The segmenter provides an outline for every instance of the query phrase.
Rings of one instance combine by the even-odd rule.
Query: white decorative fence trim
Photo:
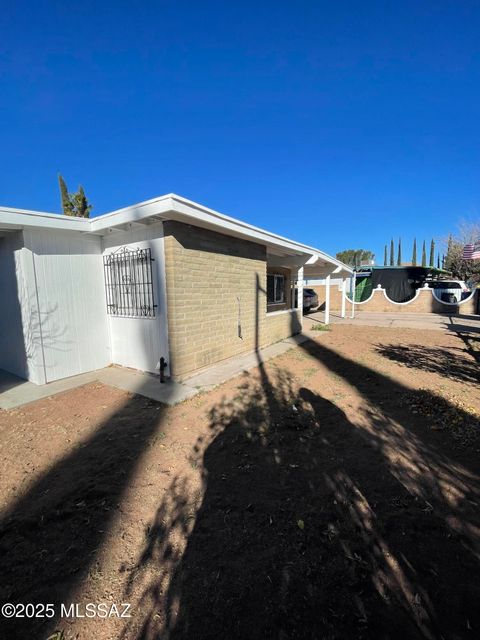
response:
[[[433,296],[437,302],[438,302],[443,305],[450,306],[457,306],[462,305],[467,302],[471,300],[475,295],[476,290],[473,291],[468,297],[464,299],[459,302],[452,303],[443,301],[438,298],[433,289],[431,289]]]
[[[454,303],[446,302],[438,298],[433,289],[426,285],[424,287],[417,289],[414,297],[406,302],[398,302],[394,301],[389,298],[385,289],[380,284],[374,289],[373,289],[371,294],[365,301],[352,302],[347,293],[344,294],[346,300],[351,304],[358,305],[358,306],[366,304],[372,300],[376,292],[382,292],[386,300],[393,305],[404,306],[408,305],[416,301],[420,296],[422,291],[429,291],[435,301],[447,307],[454,307],[463,305],[474,298],[476,290],[473,290],[469,296],[463,300]]]

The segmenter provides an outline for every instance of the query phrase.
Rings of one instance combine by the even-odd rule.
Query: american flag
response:
[[[473,243],[466,244],[463,249],[462,259],[466,260],[480,260],[480,238]]]
[[[480,239],[477,239],[474,244],[473,248],[472,259],[475,260],[480,260]]]

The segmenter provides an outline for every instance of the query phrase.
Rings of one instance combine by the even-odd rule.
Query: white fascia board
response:
[[[172,193],[89,219],[18,209],[0,208],[0,226],[7,227],[15,225],[61,229],[104,235],[122,225],[133,223],[145,224],[155,219],[173,220],[213,230],[227,235],[252,241],[289,255],[308,256],[307,264],[312,264],[318,261],[341,268],[348,273],[353,273],[350,268],[331,256],[315,248],[291,240],[223,214]]]
[[[90,232],[101,234],[111,228],[134,222],[140,223],[154,216],[166,218],[168,213],[171,209],[171,197],[168,195],[149,200],[140,203],[89,219],[91,224]]]
[[[176,210],[181,211],[183,206],[192,208],[196,211],[203,213],[219,221],[223,229],[230,229],[234,232],[238,229],[244,229],[246,233],[245,237],[254,241],[260,241],[264,244],[279,247],[283,247],[293,250],[294,254],[302,254],[310,256],[306,264],[319,260],[347,271],[349,273],[354,273],[352,269],[337,259],[313,247],[296,242],[282,236],[267,231],[203,206],[175,194],[169,194],[169,196],[176,204]],[[194,218],[198,219],[204,216],[196,214]],[[238,235],[235,233],[230,233],[230,235]]]
[[[269,247],[282,248],[286,253],[296,255],[300,254],[310,256],[314,253],[314,249],[283,237],[209,209],[175,196],[172,199],[172,219],[177,219],[195,225],[203,226],[224,234],[258,243]]]
[[[279,249],[290,255],[302,255],[321,260],[331,265],[340,266],[345,266],[334,258],[312,247],[294,241],[218,212],[173,193],[156,198],[91,219],[91,233],[101,233],[112,227],[130,222],[141,222],[153,216],[167,220],[174,220],[195,226],[206,228],[231,236],[249,240],[272,248]]]
[[[315,250],[316,252],[307,262],[305,266],[317,269],[321,269],[327,267],[330,273],[343,273],[349,276],[353,274],[353,269],[335,258],[318,250]]]
[[[0,227],[7,228],[22,227],[20,228],[30,227],[51,228],[78,231],[88,231],[91,220],[84,218],[67,216],[56,214],[4,207],[0,207]]]
[[[287,239],[254,226],[235,219],[173,194],[151,200],[91,219],[91,233],[104,233],[110,228],[131,222],[141,222],[153,217],[166,220],[175,220],[183,223],[210,229],[228,235],[252,241],[267,246],[282,248],[287,253],[292,254],[313,255],[314,249]]]

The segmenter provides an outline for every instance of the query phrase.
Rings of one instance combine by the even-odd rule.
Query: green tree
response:
[[[422,256],[422,267],[426,267],[426,249],[425,240],[423,241]]]
[[[437,269],[440,269],[440,255],[438,252],[437,257]]]
[[[465,244],[473,243],[480,238],[480,223],[473,223],[461,222],[458,227],[457,234],[450,234],[446,243],[447,251],[445,258],[443,268],[450,272],[453,277],[473,283],[480,284],[480,261],[463,260],[463,251]]]
[[[401,266],[402,264],[401,245],[401,240],[399,237],[398,245],[397,262],[397,266]]]
[[[392,237],[390,245],[390,266],[394,267],[394,242]]]
[[[387,245],[385,245],[384,248],[384,266],[387,266]]]
[[[73,215],[73,205],[71,201],[70,195],[68,192],[67,186],[62,176],[58,173],[58,180],[60,192],[63,215],[69,215],[69,216]]]
[[[375,256],[371,251],[363,249],[349,249],[336,253],[336,258],[341,261],[350,266],[359,266],[365,263],[369,263],[373,260]]]
[[[434,261],[435,247],[435,243],[433,239],[431,240],[430,251],[429,262],[429,266],[434,267]]]
[[[64,215],[88,218],[93,207],[89,202],[85,194],[83,186],[79,185],[78,191],[74,193],[69,193],[65,181],[61,175],[59,174],[58,178],[60,191],[62,208]]]
[[[416,266],[417,262],[417,253],[416,238],[414,238],[413,248],[412,259],[412,265],[415,266]]]
[[[80,185],[78,191],[70,196],[73,204],[74,215],[82,217],[88,218],[93,207],[89,203],[87,199],[82,185]]]

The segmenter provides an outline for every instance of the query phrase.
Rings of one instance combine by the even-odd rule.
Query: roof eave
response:
[[[308,261],[321,262],[331,266],[338,274],[338,269],[349,275],[354,271],[342,262],[315,248],[294,241],[221,213],[175,194],[171,193],[89,219],[73,217],[50,213],[45,213],[19,209],[0,208],[0,227],[5,226],[37,227],[63,229],[98,235],[105,235],[112,229],[137,223],[148,224],[157,220],[176,220],[180,222],[209,229],[221,233],[264,245],[273,252],[279,252],[284,255],[299,256],[299,263],[304,264]]]

